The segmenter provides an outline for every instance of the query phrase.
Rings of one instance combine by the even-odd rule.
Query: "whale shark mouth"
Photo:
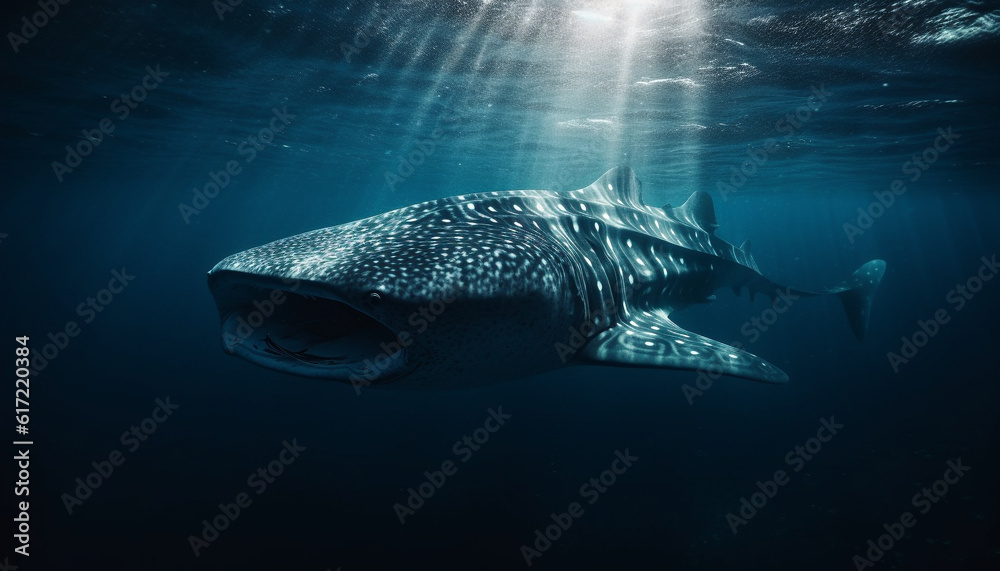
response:
[[[220,314],[223,347],[226,352],[268,368],[294,374],[364,385],[386,383],[397,379],[411,370],[407,365],[407,354],[394,331],[374,317],[326,290],[322,284],[283,280],[238,272],[224,270],[210,274],[209,285]]]

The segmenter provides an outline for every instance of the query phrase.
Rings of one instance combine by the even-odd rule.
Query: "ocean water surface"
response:
[[[74,1],[11,2],[4,7],[0,138],[3,190],[0,202],[0,321],[11,393],[17,378],[30,378],[29,405],[9,401],[2,412],[11,441],[3,464],[3,563],[11,569],[465,570],[522,569],[1000,569],[998,422],[1000,198],[999,194],[1000,4],[927,0],[842,2],[644,1]],[[724,343],[736,342],[789,373],[790,383],[773,385],[688,371],[576,366],[534,377],[465,390],[391,391],[286,375],[225,354],[206,272],[228,255],[291,235],[351,221],[427,200],[483,191],[582,188],[616,165],[629,165],[642,181],[647,205],[679,204],[698,189],[713,196],[721,237],[737,245],[747,238],[765,276],[806,290],[834,286],[871,258],[887,261],[864,343],[856,341],[833,298],[802,299],[786,309],[720,289],[717,300],[675,314],[678,324]],[[29,367],[14,363],[26,335]]]

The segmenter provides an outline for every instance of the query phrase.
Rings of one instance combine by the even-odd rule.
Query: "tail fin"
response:
[[[836,294],[843,304],[852,330],[859,341],[864,339],[868,324],[871,311],[871,301],[885,271],[886,263],[882,260],[877,259],[868,262],[855,271],[852,276],[840,287],[844,288]]]

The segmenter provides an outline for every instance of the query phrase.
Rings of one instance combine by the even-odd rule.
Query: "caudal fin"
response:
[[[872,299],[885,271],[886,264],[883,260],[877,259],[868,262],[855,271],[852,275],[842,286],[843,290],[838,292],[837,295],[843,304],[852,330],[859,341],[864,339],[870,316]]]

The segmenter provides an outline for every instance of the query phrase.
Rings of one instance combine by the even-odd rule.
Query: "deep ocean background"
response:
[[[244,1],[220,19],[212,2],[118,2],[73,0],[15,52],[9,42],[2,48],[0,163],[4,182],[0,207],[0,337],[14,359],[15,335],[29,335],[33,355],[71,319],[83,330],[31,380],[31,557],[13,554],[13,448],[1,464],[4,509],[0,558],[24,570],[95,569],[483,570],[526,568],[519,549],[580,495],[578,489],[626,449],[639,458],[531,567],[535,569],[847,569],[901,512],[957,458],[972,468],[873,568],[915,570],[1000,568],[999,423],[1000,279],[988,281],[959,312],[946,296],[1000,251],[998,167],[1000,9],[992,2],[609,2],[585,1],[350,2]],[[836,284],[869,258],[888,262],[865,343],[856,343],[835,299],[796,302],[749,349],[788,372],[792,382],[779,386],[722,377],[690,404],[681,387],[697,380],[693,372],[580,367],[484,388],[430,392],[356,391],[350,386],[288,376],[227,356],[220,348],[218,318],[204,272],[229,254],[282,237],[445,196],[484,190],[583,187],[615,164],[629,164],[642,180],[647,204],[677,204],[699,188],[714,195],[722,237],[736,244],[749,237],[762,272],[776,281],[810,289]],[[845,427],[734,536],[725,518],[764,481],[832,415]],[[446,460],[457,460],[451,446],[501,407],[512,418],[402,526],[392,508]],[[113,451],[125,449],[119,437],[166,396],[181,407],[70,515],[61,498]],[[740,326],[769,307],[722,290],[717,301],[676,315],[680,324],[721,341],[744,340]],[[241,491],[254,502],[196,558],[187,540]],[[894,372],[886,357],[940,308],[952,318],[911,361]],[[261,495],[254,494],[246,479],[293,438],[306,449]],[[178,209],[232,159],[243,171],[188,224]],[[897,178],[909,189],[862,234],[850,240],[843,229]],[[116,128],[61,182],[52,168],[106,117]],[[136,279],[88,324],[75,311],[123,267]],[[296,116],[249,164],[238,145],[267,125],[276,107]],[[156,66],[169,75],[123,120],[111,105]],[[915,182],[903,165],[933,144],[940,127],[960,135]],[[18,33],[39,5],[16,1],[4,7],[3,32]],[[764,163],[730,192],[720,186],[771,138]],[[402,182],[387,176],[427,138],[435,148]],[[808,118],[789,130],[786,114]]]

